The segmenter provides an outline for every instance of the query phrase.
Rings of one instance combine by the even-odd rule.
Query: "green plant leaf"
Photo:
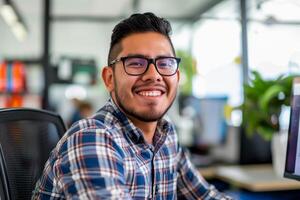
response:
[[[270,103],[272,99],[277,98],[280,92],[284,92],[284,86],[278,85],[279,84],[275,85],[274,85],[267,89],[264,94],[262,94],[261,98],[260,98],[258,103],[260,108],[264,111],[267,112],[268,108],[269,105],[270,107]]]
[[[251,136],[256,133],[262,136],[264,139],[269,140],[272,136],[272,135],[280,130],[279,123],[279,117],[281,110],[282,105],[289,105],[292,87],[292,84],[294,76],[288,75],[290,76],[281,75],[276,78],[272,79],[265,79],[261,76],[259,72],[255,71],[251,71],[249,84],[244,84],[244,103],[238,108],[241,108],[243,112],[243,118],[242,125],[245,129],[247,135]]]

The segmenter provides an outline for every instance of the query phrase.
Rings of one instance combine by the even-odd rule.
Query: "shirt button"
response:
[[[148,144],[148,148],[152,151],[154,150],[154,146],[152,144]]]

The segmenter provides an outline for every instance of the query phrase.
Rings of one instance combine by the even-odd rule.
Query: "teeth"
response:
[[[138,93],[140,94],[138,95],[147,96],[160,96],[161,95],[161,91],[142,91]]]

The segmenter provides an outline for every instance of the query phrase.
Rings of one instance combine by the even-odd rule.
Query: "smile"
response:
[[[141,91],[137,93],[142,96],[152,97],[161,96],[162,94],[162,92],[157,90],[153,90],[155,91]]]

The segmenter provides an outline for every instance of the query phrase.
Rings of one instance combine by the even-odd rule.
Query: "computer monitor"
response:
[[[224,143],[226,137],[227,129],[227,123],[225,118],[224,109],[227,102],[227,96],[212,96],[199,98],[194,96],[189,96],[184,98],[180,99],[180,107],[179,105],[181,111],[186,110],[189,112],[193,112],[192,116],[193,122],[193,146],[201,148],[208,148],[219,145]]]
[[[285,166],[284,177],[300,180],[300,139],[299,135],[300,131],[299,121],[300,117],[300,78],[298,77],[294,79],[293,84],[292,94],[291,107],[290,121],[289,123],[288,138],[287,149]]]

